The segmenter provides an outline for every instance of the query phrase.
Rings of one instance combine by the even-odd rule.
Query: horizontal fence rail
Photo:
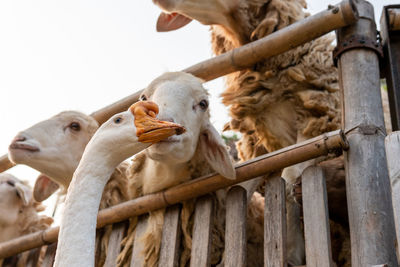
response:
[[[201,62],[183,70],[196,76],[206,81],[208,81],[251,66],[260,61],[282,53],[319,37],[332,31],[351,24],[357,21],[358,17],[358,12],[352,0],[346,0],[341,2],[337,5],[295,23],[263,38],[210,59]],[[142,91],[142,89],[118,101],[90,114],[101,124],[117,113],[126,110],[129,106],[137,101]],[[9,160],[7,155],[0,156],[0,173],[14,166]]]
[[[237,165],[236,170],[237,177],[236,180],[227,179],[219,175],[213,174],[206,176],[181,184],[158,193],[151,194],[125,202],[109,208],[99,211],[97,225],[97,229],[109,224],[123,221],[131,217],[136,216],[190,199],[251,179],[270,172],[276,171],[295,164],[327,154],[333,150],[341,149],[348,150],[348,143],[346,137],[340,129],[314,138],[301,143],[290,146]],[[6,258],[24,251],[52,243],[57,241],[59,227],[53,227],[46,230],[38,232],[14,239],[0,244],[0,258]]]

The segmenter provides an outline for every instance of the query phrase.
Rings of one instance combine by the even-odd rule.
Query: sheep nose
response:
[[[21,142],[25,141],[27,138],[25,136],[21,135],[17,135],[12,141],[12,143]]]

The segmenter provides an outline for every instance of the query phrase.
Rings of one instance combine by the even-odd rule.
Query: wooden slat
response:
[[[143,247],[143,242],[140,241],[142,235],[145,231],[146,229],[148,216],[147,215],[143,215],[139,217],[136,229],[134,244],[132,252],[131,265],[129,266],[134,267],[143,267],[145,262],[144,255],[142,252],[144,248]]]
[[[42,263],[42,267],[52,267],[54,262],[56,252],[57,244],[58,243],[54,243],[47,246],[45,255]]]
[[[38,266],[38,261],[40,253],[41,247],[38,248],[34,249],[33,249],[29,252],[28,261],[27,259],[26,267],[34,267]]]
[[[246,191],[243,187],[239,186],[235,186],[230,189],[227,195],[226,204],[226,218],[225,241],[225,266],[230,267],[237,267],[246,266],[246,246],[247,242],[246,231],[247,205],[247,195]]]
[[[318,166],[310,166],[302,173],[302,193],[304,224],[307,266],[332,267],[332,260],[330,240],[329,220],[326,187],[324,174],[322,168]]]
[[[126,224],[123,222],[119,223],[114,224],[112,230],[108,244],[105,264],[103,265],[106,267],[111,267],[116,266],[116,264],[117,258],[120,252],[121,247],[120,245],[124,235],[125,229]]]
[[[385,138],[385,142],[387,161],[388,170],[391,183],[391,192],[395,223],[396,233],[398,242],[400,242],[400,166],[399,162],[400,148],[400,130],[392,133]],[[397,246],[397,255],[400,255],[400,246]]]
[[[264,229],[264,266],[269,267],[280,267],[287,266],[286,243],[286,203],[285,182],[281,177],[277,176],[266,180],[265,191]]]
[[[213,204],[213,200],[211,195],[206,195],[197,199],[195,207],[194,223],[192,245],[191,258],[190,267],[201,267],[210,266],[211,237],[212,222]]]
[[[166,267],[173,267],[178,266],[179,260],[180,236],[181,236],[180,225],[180,205],[175,205],[168,208],[167,209],[165,214],[164,221],[160,253],[159,262],[159,266]]]

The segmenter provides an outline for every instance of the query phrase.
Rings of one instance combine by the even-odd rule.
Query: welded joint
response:
[[[386,135],[386,134],[385,130],[380,127],[374,125],[360,124],[350,129],[346,130],[345,135],[346,133],[346,136],[353,134],[370,135],[381,135],[385,137]]]

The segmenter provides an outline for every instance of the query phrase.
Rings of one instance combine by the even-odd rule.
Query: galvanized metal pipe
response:
[[[198,197],[209,193],[259,176],[277,170],[317,157],[328,154],[330,151],[338,149],[348,149],[348,144],[346,138],[340,130],[331,132],[295,145],[264,155],[243,163],[236,166],[237,180],[230,180],[218,175],[214,174],[193,180],[168,189],[162,192],[151,194],[119,204],[115,206],[99,211],[97,229],[106,225],[122,221],[134,216],[136,216],[190,199]],[[49,229],[17,238],[6,242],[0,243],[0,258],[5,258],[27,250],[57,241],[58,235],[59,227],[54,227]]]

